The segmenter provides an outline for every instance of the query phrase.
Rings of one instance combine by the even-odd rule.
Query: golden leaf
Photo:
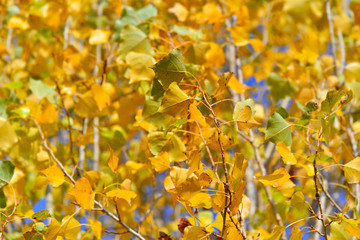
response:
[[[114,153],[113,149],[110,147],[109,146],[110,154],[110,155],[107,162],[109,167],[110,167],[111,170],[115,173],[117,172],[119,163],[119,159]]]
[[[100,85],[96,83],[94,83],[91,88],[92,93],[94,97],[94,99],[99,109],[102,110],[111,104],[111,100],[110,97],[104,89],[103,86]]]
[[[281,184],[285,183],[290,177],[289,173],[287,172],[285,168],[280,168],[276,170],[271,174],[261,177],[257,177],[257,180],[264,184],[264,185],[269,186],[277,187],[281,186]]]
[[[189,12],[188,11],[181,3],[176,2],[173,7],[169,9],[169,12],[175,14],[175,15],[180,22],[184,22],[187,18]]]
[[[40,172],[42,173],[46,176],[49,182],[52,186],[57,187],[63,184],[65,180],[63,170],[62,172],[61,168],[56,164]]]
[[[298,162],[293,154],[283,142],[281,142],[276,145],[276,149],[279,153],[283,159],[283,160],[285,164],[294,165]]]
[[[95,194],[92,189],[90,183],[87,178],[83,177],[76,181],[75,186],[72,190],[68,192],[68,194],[74,196],[78,204],[83,208],[88,210],[92,210],[94,206]]]
[[[168,152],[164,151],[162,152],[160,152],[157,156],[153,157],[150,157],[149,159],[151,162],[152,167],[154,168],[156,172],[161,173],[169,169],[170,167],[169,155]]]
[[[92,45],[102,44],[107,43],[111,33],[107,30],[95,29],[97,30],[92,30],[90,34],[89,44]]]

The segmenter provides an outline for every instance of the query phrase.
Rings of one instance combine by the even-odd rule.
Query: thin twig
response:
[[[322,236],[327,240],[328,239],[327,234],[327,230],[323,213],[322,206],[320,199],[320,192],[318,184],[319,184],[318,174],[317,167],[317,161],[318,153],[320,149],[321,145],[321,141],[320,141],[322,133],[322,129],[321,127],[318,133],[317,147],[313,163],[314,173],[314,177],[313,177],[315,185],[315,195],[318,205],[320,216],[320,220],[322,224],[323,228],[324,234],[319,234]]]
[[[216,176],[218,180],[219,182],[220,180],[220,179],[217,172],[216,166],[211,153],[209,147],[207,146],[207,142],[205,138],[203,137],[201,128],[198,122],[198,121],[195,120],[195,122],[197,125],[199,129],[199,134],[205,146],[207,152],[209,156],[210,161],[212,168],[212,169]]]
[[[47,141],[43,132],[42,131],[41,127],[34,118],[31,120],[34,122],[38,129],[40,136],[42,140],[42,144],[45,149],[52,158],[60,168],[66,177],[74,184],[76,183],[76,182],[72,176],[68,173],[60,161],[55,155],[49,146],[48,147]],[[146,239],[143,237],[137,232],[128,226],[119,218],[112,213],[96,200],[94,202],[103,212],[114,220],[118,222],[132,234],[142,240]]]
[[[201,93],[202,93],[203,97],[203,98],[209,109],[213,117],[213,120],[217,130],[217,138],[220,149],[221,156],[223,169],[224,170],[225,180],[224,186],[225,192],[229,197],[229,202],[227,202],[228,198],[226,196],[225,199],[225,203],[223,215],[223,224],[222,235],[223,237],[225,233],[226,223],[226,216],[228,207],[231,205],[232,200],[232,196],[231,192],[229,188],[229,183],[228,170],[226,166],[225,153],[224,147],[221,140],[221,135],[223,134],[218,121],[211,105],[207,99],[205,92],[202,89],[200,85],[198,88]]]

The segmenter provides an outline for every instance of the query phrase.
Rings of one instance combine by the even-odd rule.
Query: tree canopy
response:
[[[113,239],[168,239],[289,240],[312,239],[343,240],[360,238],[360,159],[359,155],[360,119],[360,0],[214,0],[210,1],[112,0],[0,0],[0,198],[0,238],[8,240]]]

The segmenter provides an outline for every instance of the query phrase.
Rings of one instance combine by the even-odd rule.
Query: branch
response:
[[[331,10],[330,1],[328,0],[326,0],[326,9],[328,21],[329,26],[329,30],[331,42],[332,51],[334,68],[334,75],[337,76],[338,76],[338,71],[336,61],[336,44],[334,31],[333,24],[333,16]]]
[[[320,191],[318,185],[319,180],[317,174],[317,162],[316,162],[320,148],[321,145],[320,142],[322,132],[322,128],[321,127],[318,133],[317,147],[313,163],[314,173],[314,177],[313,177],[315,185],[315,192],[316,190],[315,196],[318,204],[320,216],[320,220],[322,224],[324,232],[324,234],[319,234],[322,236],[327,240],[328,239],[327,235],[327,231],[324,217],[323,213],[322,206],[320,199]]]
[[[74,184],[77,182],[73,179],[73,178],[66,170],[60,161],[55,155],[47,143],[47,139],[45,137],[40,125],[37,123],[35,119],[30,119],[34,122],[38,129],[42,140],[42,145],[60,168],[66,177]],[[114,220],[118,222],[132,234],[138,238],[142,240],[146,240],[140,234],[125,224],[123,221],[108,210],[100,203],[96,200],[94,202],[103,212]]]
[[[227,201],[227,197],[225,197],[225,203],[223,215],[223,224],[222,235],[223,237],[225,233],[226,223],[226,216],[228,207],[231,205],[232,199],[232,194],[229,188],[229,183],[228,170],[226,166],[226,162],[224,152],[225,152],[224,147],[221,141],[222,130],[221,130],[219,122],[218,122],[214,111],[211,105],[207,99],[206,95],[202,89],[200,85],[197,87],[202,94],[205,102],[207,104],[210,111],[213,117],[213,120],[217,130],[218,138],[218,143],[220,147],[221,156],[223,168],[224,169],[225,179],[226,182],[224,184],[225,193],[229,196],[229,204]]]

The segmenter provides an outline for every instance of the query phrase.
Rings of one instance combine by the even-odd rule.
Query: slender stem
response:
[[[322,206],[320,198],[320,192],[318,184],[320,184],[319,181],[318,177],[317,162],[318,153],[320,149],[321,143],[320,141],[322,132],[322,128],[321,128],[318,133],[317,147],[313,163],[314,173],[314,177],[313,177],[315,185],[315,192],[316,190],[315,196],[318,204],[319,210],[320,215],[319,218],[322,224],[323,228],[324,234],[320,234],[327,240],[328,239],[327,234],[327,229],[324,218]]]
[[[207,98],[206,95],[202,89],[200,85],[198,88],[201,93],[202,93],[203,97],[203,98],[209,109],[213,117],[213,120],[217,130],[217,138],[220,149],[221,156],[223,169],[224,170],[225,180],[224,186],[225,192],[229,197],[229,203],[227,197],[225,197],[225,203],[223,215],[223,224],[222,235],[223,237],[225,233],[226,223],[226,216],[228,207],[231,205],[232,197],[231,191],[230,191],[229,187],[229,183],[228,170],[226,166],[225,153],[224,147],[222,143],[221,138],[222,134],[223,134],[218,121],[212,107]]]
[[[45,149],[60,168],[64,174],[71,182],[71,183],[75,184],[76,182],[72,176],[68,173],[60,161],[55,155],[49,146],[48,147],[47,140],[40,126],[35,119],[32,119],[33,123],[34,122],[38,129],[40,136],[42,140],[42,144]],[[142,240],[146,239],[143,237],[137,232],[128,226],[119,218],[112,213],[96,200],[94,202],[103,212],[114,220],[118,222],[132,234],[138,238]]]

